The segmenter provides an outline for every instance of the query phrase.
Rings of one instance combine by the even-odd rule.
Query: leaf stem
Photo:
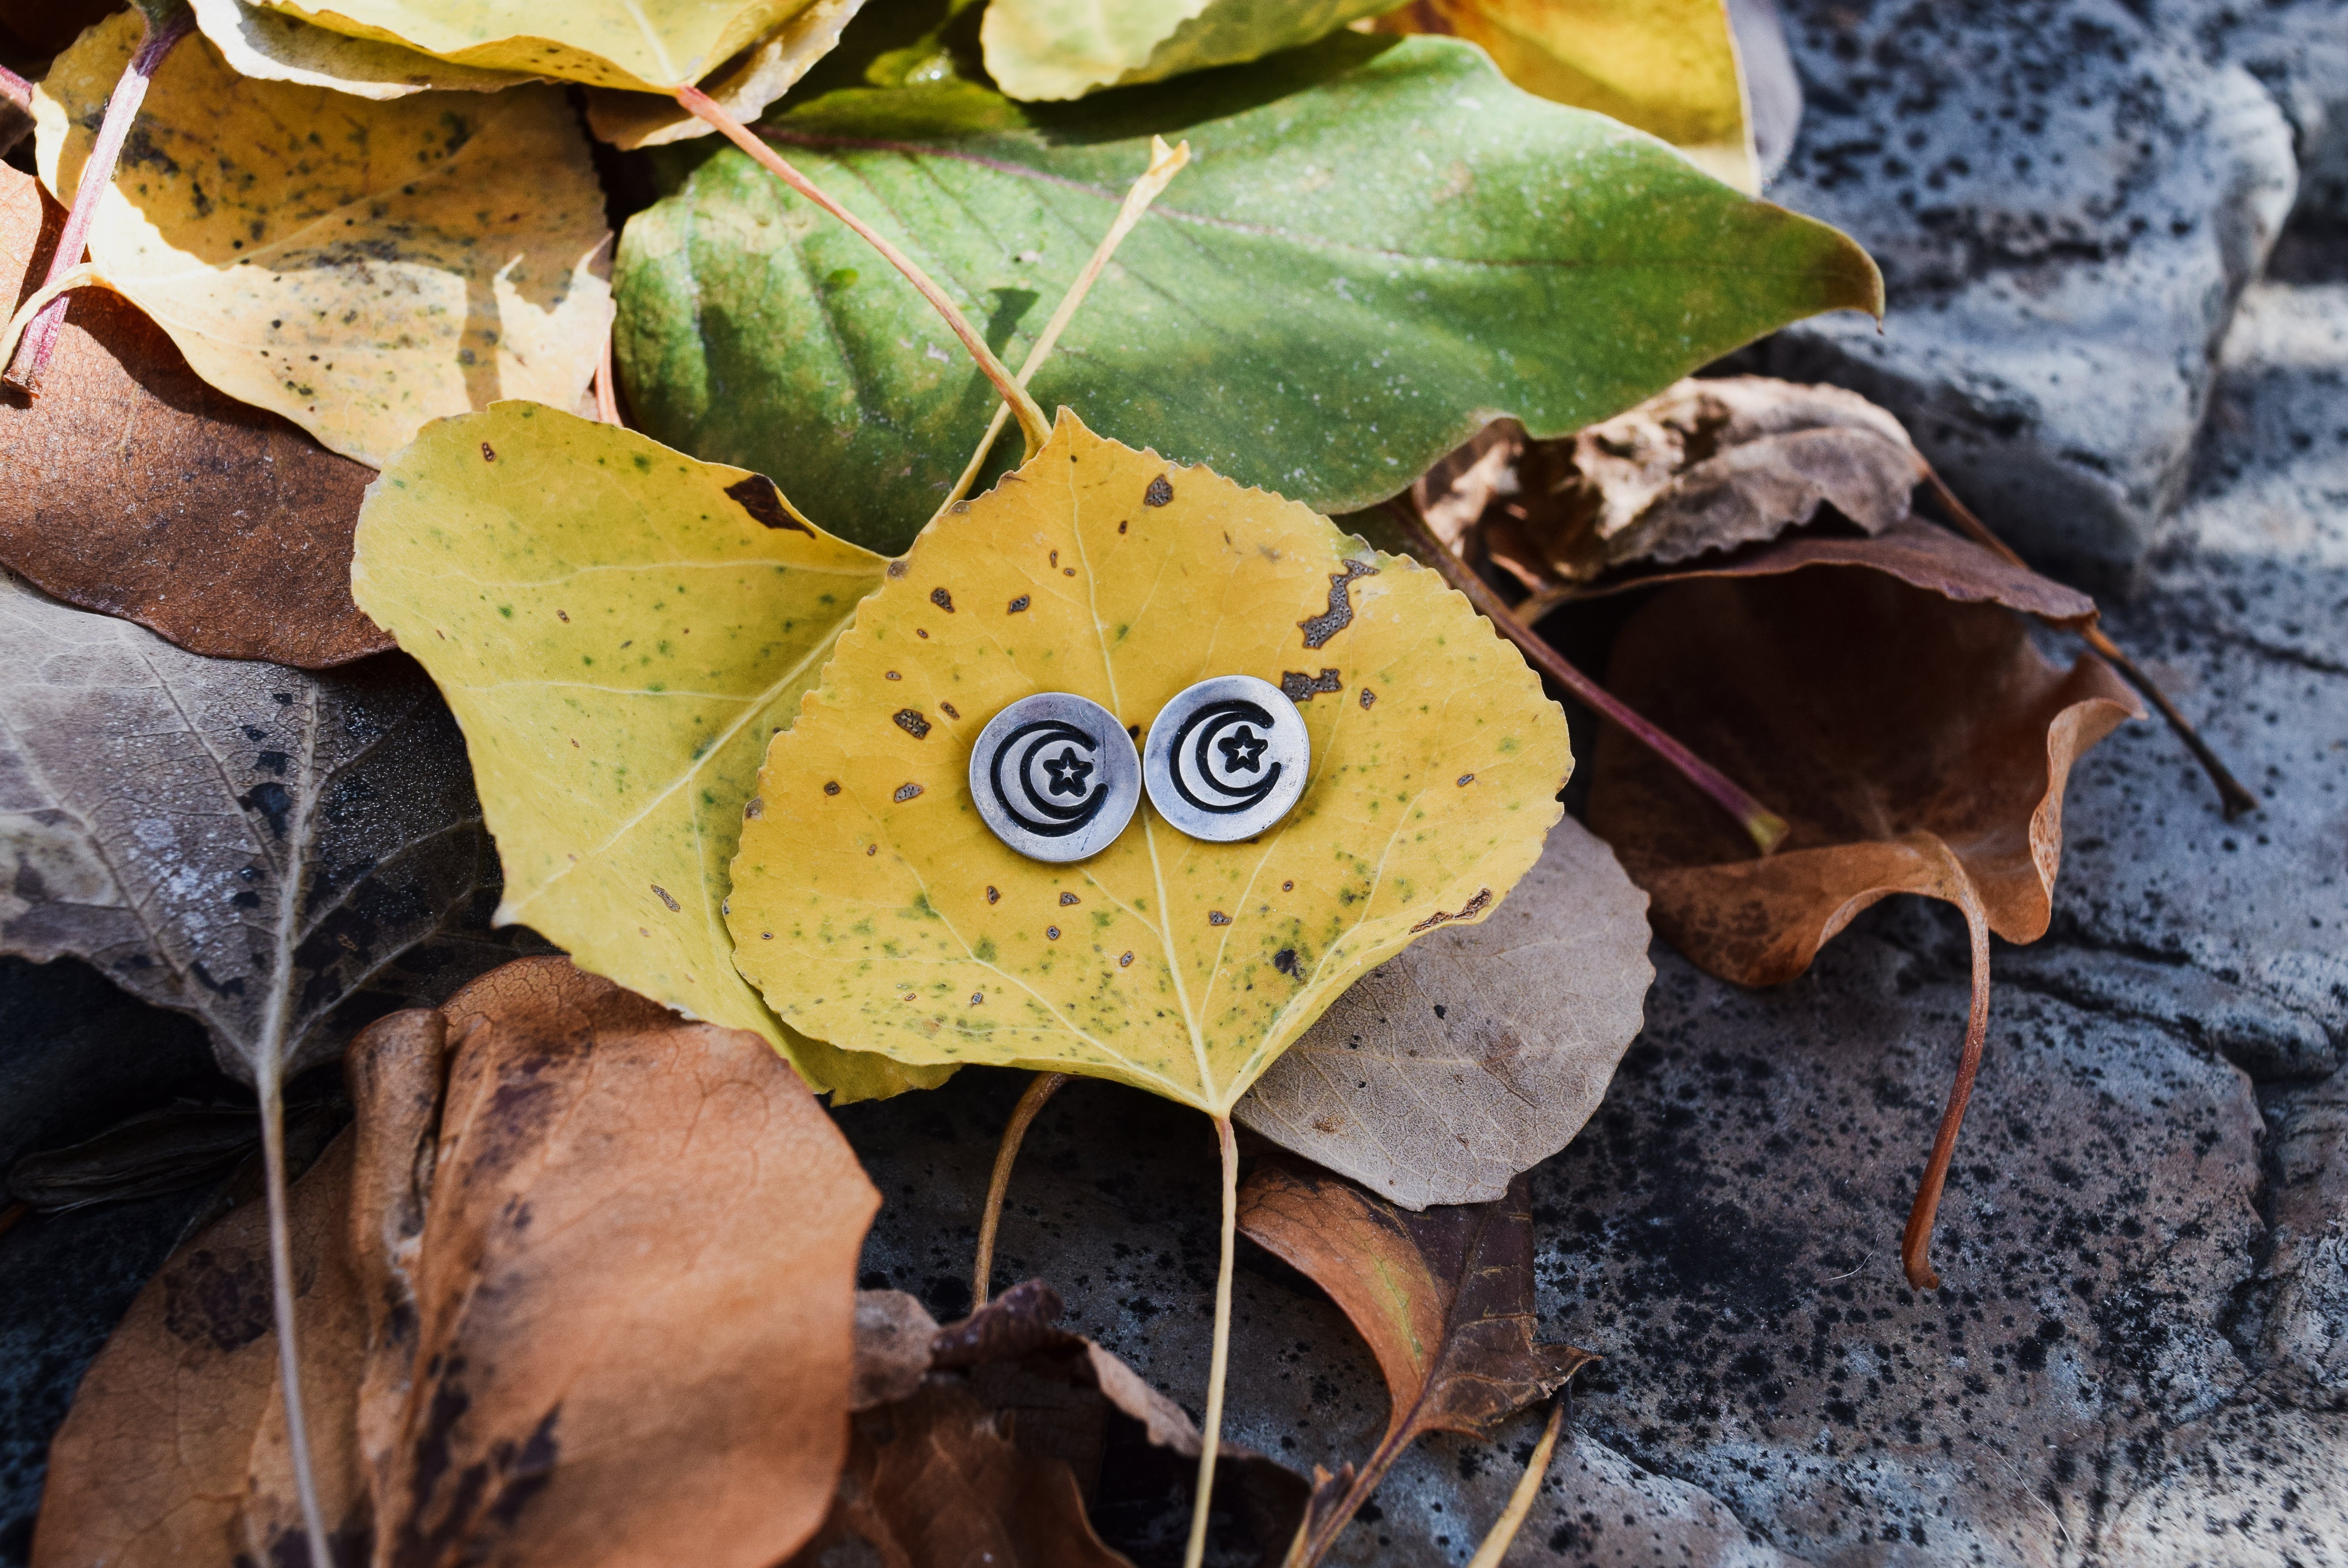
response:
[[[1982,1056],[1990,999],[1990,956],[1986,913],[1970,892],[1960,904],[1969,925],[1972,952],[1972,999],[1967,1030],[1957,1070],[1924,1175],[1912,1204],[1904,1233],[1901,1255],[1904,1273],[1910,1285],[1919,1291],[1938,1289],[1941,1281],[1928,1259],[1931,1236],[1953,1152]]]
[[[615,426],[623,424],[617,407],[614,379],[614,361],[612,334],[607,330],[602,341],[600,357],[594,378],[594,393],[598,420],[603,423]]]
[[[1049,425],[1040,408],[950,298],[909,256],[808,181],[768,144],[699,89],[688,84],[675,88],[675,98],[687,110],[714,127],[798,193],[834,217],[871,245],[915,287],[943,319],[1020,421],[1029,457],[1041,448],[1049,438]]]
[[[111,184],[121,152],[152,77],[176,45],[194,28],[193,14],[183,0],[159,22],[150,18],[144,40],[125,68],[107,103],[94,144],[78,177],[74,198],[44,279],[44,289],[55,284],[81,262],[100,201]],[[28,396],[36,395],[68,306],[62,289],[45,304],[15,344],[0,383]]]
[[[1545,1428],[1503,1511],[1466,1568],[1498,1568],[1530,1510],[1545,1477],[1560,1435],[1570,1395],[1561,1390],[1551,1408]]]
[[[294,1477],[313,1564],[330,1565],[335,1561],[329,1553],[330,1539],[318,1498],[301,1387],[290,1241],[288,1181],[283,1146],[283,1109],[282,1074],[273,1057],[262,1068],[260,1077],[263,1147],[273,1284],[273,1305]]]
[[[1413,507],[1397,499],[1386,504],[1420,557],[1438,571],[1540,669],[1590,707],[1653,751],[1737,820],[1765,856],[1774,851],[1791,830],[1785,820],[1570,664],[1551,645],[1518,617],[1481,579],[1440,542]]]
[[[28,116],[32,113],[33,87],[30,81],[4,66],[0,66],[0,96]]]
[[[984,1306],[990,1298],[991,1274],[1002,1209],[1017,1154],[1033,1120],[1056,1092],[1067,1082],[1069,1075],[1048,1071],[1036,1074],[1014,1108],[1001,1137],[982,1216],[973,1270],[973,1310]]]
[[[1052,353],[1059,337],[1113,254],[1152,202],[1190,159],[1188,139],[1170,150],[1160,137],[1152,136],[1149,164],[1128,191],[1114,221],[1023,361],[1016,378],[1023,389]],[[970,492],[1010,413],[1007,404],[997,404],[985,432],[954,486],[933,515],[932,522]]]
[[[2243,785],[2155,681],[2096,624],[2091,624],[2081,633],[2092,649],[2112,665],[2154,706],[2206,772],[2219,794],[2223,819],[2229,821],[2260,806],[2259,798]],[[1928,464],[1923,476],[1937,501],[1962,531],[2012,564],[2028,571],[2027,564],[1961,500]]]
[[[1209,1389],[1205,1409],[1193,1519],[1184,1558],[1184,1568],[1201,1568],[1206,1546],[1216,1462],[1219,1449],[1227,1368],[1235,1253],[1238,1165],[1235,1134],[1228,1114],[1213,1118],[1220,1146],[1221,1174],[1221,1215],[1220,1267],[1216,1291]]]

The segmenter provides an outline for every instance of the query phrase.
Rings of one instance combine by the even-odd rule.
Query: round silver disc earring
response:
[[[1037,694],[1008,705],[984,726],[970,758],[969,785],[982,819],[998,838],[1023,856],[1046,862],[1081,861],[1108,846],[1128,823],[1141,796],[1139,760],[1131,738],[1107,708],[1078,695],[1055,692]]]
[[[1199,682],[1176,696],[1154,719],[1143,748],[1142,777],[1153,806],[1170,824],[1191,837],[1212,842],[1231,842],[1253,837],[1279,822],[1297,802],[1308,780],[1310,736],[1299,710],[1279,688],[1252,676],[1229,676]]]

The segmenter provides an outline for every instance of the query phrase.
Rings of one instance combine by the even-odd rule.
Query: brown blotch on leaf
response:
[[[1376,702],[1376,694],[1370,688],[1364,686],[1359,693],[1358,701],[1361,708],[1368,711]]]
[[[932,603],[949,614],[956,613],[949,590],[942,585],[932,590],[929,596]]]
[[[1284,880],[1282,888],[1282,892],[1293,891],[1294,883],[1292,880]]]
[[[1223,926],[1231,923],[1231,917],[1223,912],[1217,910],[1209,911],[1209,922],[1211,926]]]
[[[1070,906],[1078,904],[1080,901],[1079,896],[1071,892],[1063,892],[1059,894],[1058,901],[1061,906]]]
[[[1031,605],[1031,595],[1022,594],[1010,601],[1007,609],[1007,614],[1016,614],[1025,612]]]
[[[1120,535],[1125,534],[1128,531],[1128,521],[1125,520],[1121,520],[1118,525],[1117,531]]]
[[[737,503],[753,519],[767,529],[795,531],[813,537],[813,531],[791,512],[785,503],[778,488],[767,475],[753,473],[726,489],[725,493]]]
[[[878,847],[876,842],[875,844],[869,844],[865,852],[868,858],[877,856]]]
[[[1001,894],[996,887],[990,885],[985,888],[986,902],[990,904],[997,903],[1000,900]]]
[[[681,912],[682,906],[678,900],[664,888],[656,883],[651,884],[651,890],[672,913]]]
[[[932,727],[929,720],[918,710],[909,707],[899,710],[891,716],[893,723],[918,740],[925,738]]]
[[[1858,910],[1896,892],[1917,893],[1954,903],[1972,931],[1975,996],[1956,1080],[1911,1216],[1903,1258],[1911,1284],[1933,1287],[1925,1245],[1988,1022],[1988,934],[2026,944],[2045,933],[2061,850],[2061,808],[2068,772],[2085,750],[2141,708],[2113,670],[2090,653],[2062,671],[2036,652],[2023,619],[1992,604],[1960,603],[1878,572],[1820,566],[1782,576],[1688,582],[1662,591],[1623,626],[1608,678],[1613,692],[1702,756],[1734,760],[1738,779],[1787,810],[1791,831],[1774,855],[1758,860],[1737,827],[1643,748],[1601,732],[1588,821],[1616,848],[1630,875],[1652,893],[1654,927],[1700,968],[1741,985],[1771,985],[1797,977]]]
[[[893,793],[892,799],[898,803],[903,803],[918,797],[923,793],[923,786],[917,782],[908,782],[900,786]]]
[[[823,791],[826,796],[838,796],[841,790],[841,785],[836,780],[828,780],[823,787]]]
[[[1129,966],[1133,962],[1135,954],[1129,950],[1121,954],[1118,963],[1120,967]]]
[[[745,802],[744,816],[747,820],[756,820],[763,817],[764,802],[762,798],[754,796]]]
[[[1170,503],[1173,498],[1173,490],[1167,476],[1161,475],[1153,479],[1146,489],[1142,505],[1154,508],[1161,508]]]
[[[1060,938],[1061,933],[1059,928],[1056,925],[1045,927],[1045,934],[1048,940],[1056,941]]]
[[[1421,934],[1437,925],[1457,921],[1471,920],[1479,915],[1492,904],[1493,897],[1490,888],[1482,888],[1456,913],[1437,912],[1410,928],[1413,934]]]
[[[902,677],[900,672],[893,670],[884,671],[884,678],[892,681],[901,681]]]
[[[950,719],[959,720],[960,716],[958,710],[950,702],[941,701],[938,705],[942,712],[945,714]]]
[[[1313,649],[1320,648],[1349,625],[1354,613],[1350,599],[1350,586],[1359,578],[1376,574],[1377,569],[1362,561],[1348,560],[1341,573],[1330,574],[1327,609],[1320,614],[1308,617],[1298,624],[1303,634],[1303,646]]]
[[[1458,776],[1455,782],[1457,786],[1463,788],[1473,782],[1475,775],[1471,772]]]
[[[902,578],[910,569],[909,564],[902,557],[890,561],[885,569],[886,575],[892,579]]]
[[[1316,678],[1301,672],[1282,672],[1279,683],[1280,689],[1292,702],[1303,703],[1320,694],[1334,694],[1343,690],[1339,669],[1323,666]]]
[[[496,455],[490,443],[484,441],[480,443],[480,449],[485,461],[496,461]]]

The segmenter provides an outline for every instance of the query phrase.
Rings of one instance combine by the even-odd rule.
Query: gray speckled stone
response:
[[[1802,324],[1774,337],[1758,357],[1770,375],[1844,384],[1894,409],[1952,485],[2022,548],[2047,558],[2122,566],[2140,557],[2182,482],[2220,343],[2240,290],[2255,276],[2291,204],[2297,181],[2291,127],[2266,88],[2240,65],[2209,59],[2188,26],[2158,25],[2118,0],[2014,0],[1935,8],[1882,0],[1802,0],[1787,10],[1807,108],[1793,157],[1770,198],[1838,224],[1864,242],[1885,270],[1890,310],[1883,329],[1847,313]]]

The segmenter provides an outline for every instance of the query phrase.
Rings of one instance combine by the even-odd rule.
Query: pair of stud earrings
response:
[[[1310,737],[1297,707],[1276,686],[1250,676],[1229,676],[1199,682],[1180,693],[1156,717],[1141,747],[1104,707],[1075,693],[1042,692],[1007,706],[985,726],[970,758],[970,787],[983,820],[1004,844],[1030,859],[1050,862],[1081,861],[1108,846],[1127,827],[1145,789],[1158,812],[1178,830],[1202,841],[1231,842],[1253,837],[1278,822],[1297,802],[1307,780]]]

